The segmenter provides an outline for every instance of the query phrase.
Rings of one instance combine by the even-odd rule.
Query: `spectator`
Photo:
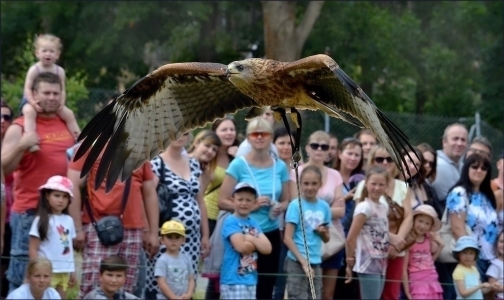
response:
[[[463,236],[471,235],[476,240],[479,251],[479,258],[477,262],[477,268],[480,273],[482,282],[486,281],[486,272],[492,259],[495,258],[493,248],[498,235],[498,223],[496,209],[496,202],[494,194],[490,187],[491,169],[490,161],[484,156],[477,154],[473,154],[465,160],[462,170],[460,178],[448,194],[447,199],[447,209],[449,213],[449,220],[454,239],[458,239]],[[466,232],[466,225],[470,228],[472,233]],[[456,267],[452,264],[448,264],[452,269]]]
[[[246,138],[240,145],[235,155],[233,156],[238,157],[243,156],[248,153],[251,149],[252,148],[250,142]],[[266,120],[267,120],[271,127],[273,127],[275,121],[273,115],[273,111],[272,113],[271,108],[268,108],[260,117]],[[278,151],[273,143],[271,143],[270,146],[270,152],[269,152],[272,157],[278,158]]]
[[[201,189],[206,191],[206,189],[212,180],[214,176],[215,170],[217,166],[217,155],[218,151],[222,144],[219,138],[214,131],[210,130],[203,130],[197,134],[187,152],[190,157],[197,159],[200,165],[202,172],[201,178],[202,180],[202,184]]]
[[[5,182],[3,170],[4,169],[0,168],[1,178],[1,184],[0,205],[1,203],[0,210],[0,253],[2,253],[3,252],[4,242],[5,222],[6,214],[6,201]]]
[[[367,129],[363,129],[356,133],[354,137],[359,140],[362,146],[363,153],[364,159],[364,165],[367,166],[368,164],[368,156],[370,151],[378,142],[371,130]]]
[[[314,166],[318,168],[322,174],[321,186],[318,190],[317,197],[322,200],[326,201],[330,205],[332,225],[340,232],[341,236],[345,236],[341,220],[345,212],[345,202],[343,196],[343,180],[340,174],[337,170],[324,166],[324,160],[329,149],[329,144],[330,136],[325,132],[320,130],[310,134],[305,150],[308,156],[308,161],[298,168],[298,172],[302,172],[305,167]],[[334,294],[338,272],[341,267],[343,252],[339,252],[323,261],[321,264],[323,278],[322,281],[322,299],[332,299]],[[297,183],[295,170],[290,170],[290,199],[298,199],[297,188]]]
[[[13,201],[13,196],[12,191],[14,178],[12,173],[10,174],[4,174],[5,194],[5,207],[3,208],[1,213],[5,213],[3,237],[3,250],[0,251],[0,287],[1,285],[0,297],[6,297],[7,295],[9,283],[5,275],[7,269],[10,261],[9,256],[10,256],[12,231],[10,225],[10,212]],[[7,128],[11,125],[13,117],[13,111],[4,100],[1,100],[1,134],[0,147],[2,146],[1,140],[3,140]]]
[[[396,252],[404,248],[405,240],[411,230],[412,224],[412,213],[411,204],[412,190],[408,188],[405,182],[397,179],[395,179],[399,172],[390,155],[384,147],[380,145],[374,147],[370,152],[368,158],[368,170],[372,167],[381,165],[386,169],[389,177],[388,184],[385,194],[394,202],[403,207],[404,211],[404,217],[400,225],[389,222],[389,231],[390,245],[389,249],[390,255],[387,262],[386,279],[381,299],[385,300],[392,299],[399,299],[400,295],[401,282],[403,270],[405,251]],[[364,184],[364,180],[357,185],[353,200],[360,199]],[[389,203],[384,196],[379,199],[383,203]]]
[[[34,219],[39,197],[38,187],[45,183],[48,178],[55,175],[66,176],[67,164],[66,150],[74,144],[74,138],[67,128],[65,122],[58,117],[56,113],[61,101],[61,81],[57,74],[49,73],[41,73],[34,79],[33,96],[43,110],[37,116],[36,123],[37,133],[23,133],[24,117],[18,117],[8,129],[3,140],[1,161],[3,169],[6,174],[14,173],[14,202],[11,209],[10,222],[12,231],[11,248],[11,255],[7,277],[9,281],[9,292],[15,289],[23,283],[28,257],[28,239],[30,226]],[[37,144],[41,147],[36,153],[27,153],[28,148]]]
[[[127,281],[127,276],[128,264],[126,260],[119,256],[111,256],[101,259],[99,271],[100,282],[99,286],[87,294],[82,300],[97,300],[106,299],[121,300],[138,299],[136,296],[124,291],[125,282]]]
[[[337,137],[333,134],[328,132],[329,136],[329,148],[326,159],[325,158],[324,164],[325,166],[333,168],[332,167],[334,166],[334,162],[338,154],[338,141]]]
[[[501,232],[504,228],[504,190],[500,189],[496,190],[494,193],[496,200],[496,205],[497,209],[496,209],[498,216],[498,227]]]
[[[204,257],[209,254],[209,230],[206,207],[203,198],[203,192],[200,188],[201,184],[201,168],[197,160],[187,156],[183,156],[182,150],[188,139],[188,134],[169,144],[166,150],[157,156],[150,162],[152,170],[155,175],[155,187],[159,184],[163,184],[167,186],[172,194],[172,211],[171,218],[179,220],[184,226],[186,230],[185,242],[182,248],[181,253],[188,255],[192,263],[192,268],[195,273],[195,278],[197,278],[199,268],[198,267],[201,255]],[[160,293],[154,273],[154,267],[156,262],[161,255],[167,251],[163,244],[154,257],[148,261],[147,268],[147,280],[145,297],[148,299],[156,299],[156,294]],[[160,181],[161,176],[164,176],[164,182]]]
[[[496,258],[492,260],[492,262],[486,273],[488,277],[489,281],[488,282],[493,286],[493,291],[497,293],[496,298],[497,300],[504,299],[504,238],[504,231],[500,231],[494,249],[496,256]]]
[[[498,176],[494,179],[493,179],[491,183],[492,189],[494,191],[499,190],[503,190],[504,188],[504,148],[496,164],[496,165],[498,172]]]
[[[156,299],[191,299],[195,288],[195,273],[193,269],[193,264],[191,258],[184,253],[180,253],[181,247],[184,244],[186,232],[184,225],[178,221],[173,219],[164,223],[160,229],[161,243],[165,246],[166,252],[157,259],[155,266],[154,274],[158,282],[159,292],[156,296]]]
[[[233,160],[226,171],[226,175],[222,184],[219,197],[219,207],[224,210],[234,212],[234,206],[231,199],[233,189],[237,183],[246,181],[253,184],[259,195],[256,206],[250,215],[259,225],[261,229],[269,240],[272,246],[271,255],[258,254],[258,271],[259,275],[256,295],[258,299],[271,299],[276,277],[268,274],[275,274],[277,270],[281,244],[278,217],[286,208],[289,202],[288,170],[284,162],[271,157],[270,152],[273,131],[270,123],[262,118],[255,118],[247,124],[247,139],[252,148],[248,153],[238,159]]]
[[[465,156],[466,158],[475,153],[485,156],[489,159],[491,159],[492,153],[492,148],[491,144],[486,137],[480,136],[476,136],[471,142],[468,148],[467,152]]]
[[[208,215],[209,235],[213,234],[217,221],[216,221],[219,214],[218,202],[218,198],[221,186],[225,176],[226,170],[233,159],[239,144],[241,143],[237,140],[236,123],[233,118],[225,118],[223,119],[217,120],[212,124],[211,129],[218,136],[221,143],[216,157],[217,165],[213,174],[213,178],[205,192],[204,199]],[[219,299],[220,295],[219,290],[219,277],[213,277],[209,279],[206,291],[205,299]]]
[[[455,123],[450,125],[445,129],[442,140],[443,149],[437,151],[436,179],[438,179],[430,183],[436,192],[438,200],[440,201],[440,208],[444,211],[446,204],[446,197],[450,188],[455,184],[460,177],[460,172],[463,162],[461,159],[466,150],[467,145],[468,133],[466,129],[462,124]]]
[[[422,143],[416,146],[421,151],[424,163],[423,165],[425,170],[425,182],[429,184],[429,187],[433,181],[434,182],[436,177],[437,157],[436,151],[427,143]]]
[[[11,300],[17,299],[21,300],[30,299],[44,300],[49,299],[61,299],[61,298],[57,291],[50,286],[52,275],[52,263],[47,259],[42,257],[36,258],[38,259],[30,260],[27,264],[26,279],[26,283],[24,283],[14,290],[10,292],[6,299]]]
[[[410,185],[413,192],[412,205],[413,210],[423,204],[428,204],[434,208],[439,218],[442,217],[443,212],[438,205],[439,203],[435,192],[425,181],[425,176],[426,174],[424,158],[421,152],[418,148],[413,148],[414,151],[410,151],[406,154],[404,154],[404,158],[407,162],[406,167],[409,171],[406,175],[405,181],[409,182]],[[403,175],[399,175],[402,179]]]
[[[122,208],[122,199],[125,192],[125,183],[116,182],[109,193],[105,193],[105,183],[99,186],[98,190],[93,189],[101,156],[99,156],[86,177],[80,179],[80,173],[89,151],[76,161],[71,161],[68,167],[68,177],[74,185],[72,191],[74,198],[69,207],[69,211],[74,221],[77,233],[74,242],[75,250],[82,250],[83,263],[81,268],[83,273],[79,296],[80,299],[97,286],[102,275],[98,271],[101,261],[109,256],[120,255],[126,260],[129,267],[126,273],[125,290],[133,294],[137,280],[137,267],[140,263],[141,248],[143,241],[147,251],[151,256],[155,254],[159,246],[158,229],[159,208],[153,173],[149,163],[146,163],[131,175],[131,185],[124,210]],[[96,222],[106,216],[121,216],[124,238],[120,243],[112,246],[106,246],[102,245],[89,215],[89,209]],[[82,197],[80,189],[85,184],[88,197]]]

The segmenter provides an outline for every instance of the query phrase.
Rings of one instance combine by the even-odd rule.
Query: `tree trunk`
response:
[[[296,12],[297,4],[293,1],[262,1],[265,49],[266,58],[284,61],[293,61],[300,59],[302,50],[307,38],[320,14],[324,1],[314,1],[310,2],[299,25],[296,28]]]

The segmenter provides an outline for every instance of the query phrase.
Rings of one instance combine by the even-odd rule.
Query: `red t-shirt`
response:
[[[88,174],[87,185],[88,198],[89,198],[94,219],[97,221],[104,216],[111,215],[119,216],[121,211],[122,197],[124,191],[125,183],[117,182],[107,195],[105,192],[105,179],[97,191],[94,190],[94,183],[99,163],[103,152],[102,152]],[[139,229],[145,227],[142,216],[143,196],[142,190],[143,182],[154,178],[150,163],[146,162],[143,166],[133,172],[130,190],[123,217],[123,227],[129,229]],[[83,157],[74,163],[72,158],[68,168],[80,172],[88,153],[86,153]],[[83,210],[82,221],[84,225],[91,222],[87,212],[87,208],[83,205]]]
[[[21,160],[18,167],[14,172],[14,202],[11,211],[19,213],[23,213],[30,209],[36,208],[39,201],[39,187],[46,183],[49,178],[56,175],[66,176],[67,172],[68,160],[66,154],[66,150],[75,144],[74,138],[68,130],[65,122],[58,117],[49,118],[37,117],[36,122],[36,131],[40,139],[40,150],[32,153],[26,151]],[[24,127],[24,116],[15,119],[13,125]]]

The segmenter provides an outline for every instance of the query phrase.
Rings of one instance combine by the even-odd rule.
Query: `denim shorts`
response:
[[[35,210],[31,210],[28,212],[22,213],[12,212],[11,210],[10,219],[10,225],[12,230],[11,249],[10,253],[11,257],[8,270],[7,271],[7,278],[11,284],[10,291],[12,286],[20,286],[23,282],[25,275],[26,267],[28,263],[29,233],[32,224],[35,217]]]

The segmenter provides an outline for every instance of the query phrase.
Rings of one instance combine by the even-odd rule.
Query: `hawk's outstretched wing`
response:
[[[290,76],[295,77],[304,87],[308,95],[315,101],[318,108],[333,117],[339,118],[349,123],[370,129],[375,135],[380,142],[388,151],[403,174],[410,172],[408,170],[404,170],[401,161],[406,164],[402,151],[407,153],[413,149],[408,140],[407,136],[379,110],[373,102],[355,82],[338,66],[336,62],[326,55],[316,55],[287,64],[283,71]]]
[[[95,189],[106,179],[106,191],[110,190],[118,179],[125,180],[146,161],[151,159],[186,132],[206,124],[243,108],[257,106],[257,103],[237,90],[225,75],[226,65],[213,63],[176,63],[163,66],[138,81],[99,112],[84,128],[79,138],[82,142],[73,161],[80,159],[89,150],[81,172],[81,177],[88,173],[100,154],[105,149],[97,171]]]

